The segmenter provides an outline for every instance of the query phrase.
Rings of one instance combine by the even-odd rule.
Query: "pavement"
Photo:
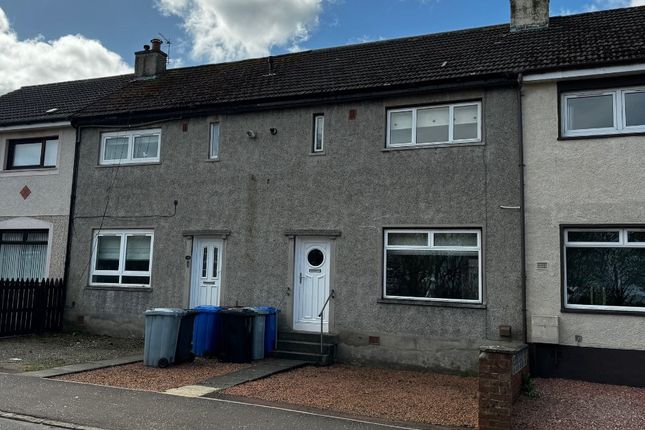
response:
[[[271,406],[240,402],[231,400],[183,397],[161,393],[131,390],[10,374],[0,374],[0,417],[7,417],[7,413],[47,419],[56,422],[108,430],[134,430],[144,429],[167,430],[180,428],[187,429],[251,429],[274,430],[305,428],[311,430],[345,429],[350,430],[432,428],[388,424],[355,418],[349,418]],[[40,429],[48,427],[14,427],[18,429]],[[75,428],[70,426],[61,428]]]

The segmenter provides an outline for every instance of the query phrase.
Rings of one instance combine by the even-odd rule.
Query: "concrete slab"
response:
[[[142,355],[136,355],[134,356],[130,356],[92,362],[77,364],[75,364],[36,371],[19,373],[18,375],[42,378],[48,378],[87,371],[133,363],[142,361]]]
[[[169,389],[164,392],[167,394],[175,395],[185,397],[201,397],[214,392],[218,390],[216,388],[198,385],[189,385],[181,387]]]
[[[265,378],[272,375],[290,370],[310,364],[304,361],[284,359],[267,359],[253,363],[251,367],[227,374],[211,378],[201,383],[202,385],[214,388],[220,390],[228,388],[255,380]]]

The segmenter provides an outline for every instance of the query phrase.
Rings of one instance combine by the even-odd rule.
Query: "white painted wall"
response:
[[[64,266],[66,251],[70,200],[73,172],[76,132],[71,126],[45,129],[22,129],[14,131],[0,130],[0,229],[38,229],[45,228],[49,230],[49,240],[46,277],[64,277]],[[53,169],[14,171],[6,170],[7,142],[12,139],[18,139],[44,136],[59,136],[59,148],[57,166]],[[32,192],[27,199],[23,199],[19,192],[26,184]]]
[[[645,317],[569,313],[561,312],[560,224],[645,224],[645,136],[636,136],[558,141],[558,113],[557,84],[552,83],[526,83],[523,92],[526,200],[527,305],[529,341],[532,341],[531,316],[557,316],[559,321],[559,343],[563,345],[645,350]],[[536,270],[536,262],[548,262],[548,269],[543,271]],[[576,343],[575,335],[582,335],[582,343]]]
[[[54,129],[25,130],[10,132],[0,132],[0,203],[0,217],[22,216],[68,215],[73,171],[75,139],[75,130],[69,127]],[[22,171],[6,171],[7,141],[13,139],[59,135],[59,146],[58,163],[55,169],[28,170]],[[31,194],[27,199],[23,199],[19,192],[26,185],[30,188]]]

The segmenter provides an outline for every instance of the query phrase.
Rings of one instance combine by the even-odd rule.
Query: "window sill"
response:
[[[111,286],[105,285],[101,286],[97,285],[89,285],[84,288],[87,290],[94,290],[113,291],[136,292],[152,292],[152,287],[132,286],[121,286],[115,285]]]
[[[59,174],[59,168],[34,168],[32,169],[9,169],[0,171],[0,177],[28,176],[36,176],[55,175]]]
[[[563,307],[561,310],[562,313],[579,314],[601,315],[612,316],[634,316],[641,317],[645,316],[645,311],[631,311],[611,310],[593,309],[589,309],[569,308]]]
[[[203,161],[209,163],[215,162],[219,162],[222,160],[219,157],[217,158],[208,158]]]
[[[485,146],[485,142],[480,142],[456,143],[431,144],[417,145],[403,146],[387,147],[380,150],[383,152],[389,152],[411,150],[429,149],[436,148],[455,148],[464,147],[481,146]]]
[[[307,155],[312,156],[324,156],[327,154],[324,151],[322,152],[311,152]]]
[[[99,164],[95,167],[100,168],[105,168],[126,167],[132,167],[151,166],[155,166],[160,165],[163,163],[160,161],[154,161],[156,162],[136,163],[132,163],[110,164]]]
[[[475,309],[485,309],[488,307],[484,304],[480,303],[472,303],[450,302],[444,302],[421,300],[416,300],[392,299],[382,298],[377,300],[377,304],[400,305],[422,306],[441,307],[462,308]]]
[[[574,136],[567,136],[559,135],[557,140],[560,141],[578,140],[599,139],[615,138],[624,137],[643,136],[645,135],[645,131],[640,132],[619,133],[601,134],[580,135]]]

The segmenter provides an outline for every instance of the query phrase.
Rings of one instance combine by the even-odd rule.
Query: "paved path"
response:
[[[210,387],[221,390],[276,374],[300,367],[309,363],[303,361],[284,359],[265,359],[260,361],[254,362],[252,366],[227,374],[214,377],[203,382],[199,385]]]
[[[129,390],[6,374],[0,374],[0,411],[45,418],[56,421],[111,430],[153,429],[157,430],[194,429],[261,429],[265,430],[300,429],[315,430],[342,429],[351,430],[405,428],[277,408],[222,400],[180,397],[159,393]]]

